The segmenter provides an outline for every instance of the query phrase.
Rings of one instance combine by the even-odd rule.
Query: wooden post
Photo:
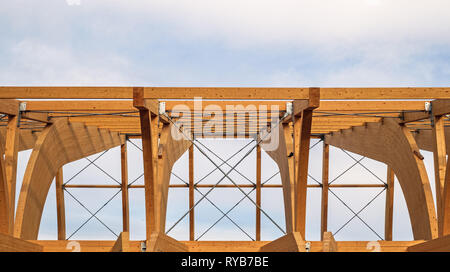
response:
[[[141,87],[135,87],[133,90],[133,106],[139,110],[141,133],[143,153],[144,174],[146,218],[146,235],[147,241],[149,241],[153,232],[160,230],[156,228],[156,218],[155,209],[156,205],[155,192],[157,173],[158,132],[157,126],[158,122],[158,100],[148,100],[144,99],[144,89]]]
[[[61,167],[58,171],[55,178],[56,199],[57,209],[57,216],[58,236],[58,240],[65,240],[66,238],[66,230],[65,209],[65,205],[64,192],[63,185],[64,181],[63,176],[63,168]]]
[[[128,186],[128,172],[127,151],[127,145],[126,140],[125,142],[121,147],[121,178],[122,200],[122,206],[123,232],[129,232],[129,207]]]
[[[387,173],[387,182],[386,199],[385,220],[385,240],[388,241],[392,241],[393,237],[393,214],[394,192],[394,188],[395,174],[392,168],[388,166]]]
[[[261,148],[259,144],[257,145],[256,154],[256,202],[258,206],[256,208],[256,241],[261,241],[261,209],[258,207],[261,207]]]
[[[6,136],[5,145],[5,170],[9,196],[10,204],[9,202],[10,212],[9,214],[11,222],[14,222],[15,206],[16,184],[17,168],[17,159],[19,147],[19,136],[20,132],[19,123],[19,115],[8,115],[8,120]],[[11,223],[10,226],[10,232],[12,235],[13,229],[13,223]]]
[[[444,195],[443,197],[444,189],[445,179],[447,160],[446,155],[446,148],[445,129],[444,124],[445,120],[445,116],[434,116],[434,125],[432,129],[433,133],[433,148],[435,175],[436,197],[436,206],[438,222],[438,234],[440,238],[443,234],[443,203]]]
[[[189,224],[190,241],[194,241],[195,239],[195,224],[194,203],[194,191],[195,193],[194,184],[194,145],[189,146],[189,210],[190,208],[189,216],[189,220],[190,226]]]
[[[321,240],[323,241],[324,237],[324,233],[328,231],[327,229],[328,217],[328,204],[329,182],[329,145],[324,142],[323,145],[323,149],[322,172],[322,189],[321,212]]]
[[[305,236],[306,210],[307,190],[308,168],[309,157],[310,141],[310,136],[312,121],[312,110],[306,110],[302,112],[301,117],[295,119],[295,128],[300,129],[300,135],[299,139],[294,139],[299,141],[298,148],[298,154],[296,184],[296,204],[295,211],[296,215],[295,228],[295,232],[299,232],[304,238]]]

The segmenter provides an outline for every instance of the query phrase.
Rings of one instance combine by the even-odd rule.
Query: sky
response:
[[[340,0],[290,1],[248,0],[244,1],[178,0],[153,1],[123,0],[18,0],[1,2],[0,10],[0,85],[43,86],[252,86],[296,87],[311,86],[327,87],[334,86],[449,86],[450,70],[450,2],[445,0]],[[400,190],[396,190],[394,225],[394,240],[412,240],[408,216]],[[307,239],[318,240],[320,236],[320,189],[309,189]],[[131,239],[143,239],[143,190],[136,189],[131,194]],[[377,236],[356,218],[336,235],[336,240],[378,240]],[[56,219],[54,209],[54,188],[51,188],[41,226],[40,239],[56,239]],[[268,189],[263,194],[264,207],[280,226],[284,226],[281,190]],[[249,239],[225,218],[202,238],[207,240],[222,239]],[[336,194],[348,201],[356,212],[379,192],[371,189],[337,190]],[[68,234],[76,230],[90,215],[66,193]],[[100,207],[116,191],[74,190],[70,191],[92,210]],[[186,211],[187,191],[172,189],[169,198],[168,227]],[[336,232],[353,214],[330,194],[330,230]],[[115,239],[114,235],[93,218],[72,239]],[[373,203],[374,207],[360,214],[383,237],[384,194]],[[254,207],[246,200],[229,215],[245,227],[249,234],[254,235]],[[118,234],[121,228],[119,195],[97,215]],[[197,213],[199,234],[222,215],[207,202],[201,202]],[[91,165],[86,171],[70,182],[89,183],[115,183]],[[225,193],[218,190],[210,195],[224,211],[242,197],[242,192],[229,190]],[[116,179],[120,178],[118,149],[113,149],[98,161],[101,166],[108,169]],[[339,182],[380,182],[359,166],[345,174]],[[331,179],[353,163],[352,159],[337,149],[331,149],[337,163],[331,166]],[[244,145],[245,141],[204,142],[224,156]],[[140,175],[142,161],[135,147],[130,145],[130,180]],[[321,144],[312,150],[310,172],[320,180]],[[263,215],[263,239],[270,240],[283,234]],[[64,167],[65,179],[69,178],[89,162],[82,160]],[[263,178],[272,176],[277,166],[264,154]],[[386,176],[384,165],[365,159],[364,162],[382,178]],[[174,171],[187,180],[186,155],[174,166]],[[183,240],[187,239],[187,220],[173,230],[173,236]],[[19,186],[30,151],[20,153]],[[254,157],[240,167],[254,180]],[[196,177],[200,178],[213,164],[202,163],[196,167]],[[432,184],[432,157],[426,153],[426,164]],[[280,182],[278,177],[270,182]],[[181,182],[174,177],[171,182]]]

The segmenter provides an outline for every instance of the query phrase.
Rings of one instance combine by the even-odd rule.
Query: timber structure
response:
[[[255,251],[317,252],[380,251],[450,251],[450,168],[447,156],[450,151],[450,88],[236,88],[112,87],[6,87],[0,87],[0,221],[0,251],[70,251],[72,242],[66,233],[65,196],[68,188],[119,188],[121,192],[123,229],[116,241],[77,241],[74,247],[82,251],[148,251]],[[346,188],[380,187],[386,195],[385,226],[384,236],[374,243],[367,241],[336,241],[328,226],[328,198],[333,188]],[[201,241],[195,231],[195,208],[200,201],[210,201],[207,196],[215,188],[235,187],[256,206],[256,236],[247,241]],[[194,148],[203,154],[206,149],[197,138],[253,138],[251,151],[256,150],[256,180],[247,185],[236,184],[229,175],[242,160],[233,166],[221,157],[222,165],[206,156],[224,176],[214,184],[197,184],[194,179]],[[65,185],[62,169],[65,164],[120,146],[122,178],[118,185]],[[355,184],[338,185],[329,180],[330,145],[383,163],[387,170],[387,179],[379,185]],[[261,215],[271,218],[262,208],[261,188],[282,188],[285,214],[285,228],[272,221],[285,234],[275,241],[261,241]],[[170,230],[175,226],[166,226],[169,187],[189,187],[189,208],[184,216],[189,218],[189,241],[179,241],[170,236]],[[145,188],[146,239],[142,241],[130,241],[129,189]],[[406,203],[414,239],[410,241],[393,241],[394,178],[397,178]],[[321,241],[309,241],[305,239],[307,192],[310,187],[321,188]],[[56,184],[58,240],[37,240],[44,207],[52,182]],[[130,184],[128,180],[127,144],[129,139],[141,139],[144,173],[144,186]],[[323,145],[322,180],[315,185],[308,184],[309,155],[311,147],[310,139],[319,139]],[[280,185],[266,184],[261,179],[261,152],[266,152],[278,165],[281,181]],[[189,152],[189,179],[181,185],[170,184],[172,166],[185,152]],[[32,150],[20,189],[16,186],[18,151]],[[434,173],[427,172],[421,150],[432,151],[434,158]],[[434,174],[436,197],[433,197],[429,176]],[[256,199],[250,198],[244,187],[256,190]],[[193,199],[196,190],[202,195],[200,199]],[[225,164],[231,167],[226,172],[219,167]],[[202,187],[210,189],[206,194],[198,191]],[[218,208],[225,218],[230,213]],[[219,184],[228,179],[232,184]],[[352,211],[357,219],[359,213]]]

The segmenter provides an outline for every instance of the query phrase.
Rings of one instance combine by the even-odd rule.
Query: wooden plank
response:
[[[130,245],[129,236],[129,232],[121,232],[118,238],[114,244],[110,252],[130,252]]]
[[[433,140],[433,151],[436,193],[436,206],[438,222],[439,236],[443,236],[443,232],[444,192],[444,188],[447,160],[446,143],[444,123],[446,116],[434,116],[434,125],[432,130]]]
[[[322,167],[322,187],[321,210],[321,239],[323,242],[324,238],[324,234],[328,231],[328,205],[329,183],[329,145],[324,142],[323,144]]]
[[[30,156],[24,176],[16,212],[14,236],[30,240],[36,240],[38,234],[41,217],[50,186],[58,171],[63,165],[114,147],[120,145],[124,142],[124,138],[118,134],[109,131],[87,126],[81,123],[71,123],[66,119],[59,119],[52,124],[47,126],[39,136],[35,146]]]
[[[127,143],[125,140],[125,143],[121,145],[121,180],[122,202],[122,214],[123,232],[129,232],[130,228],[129,227],[129,208],[128,185],[128,164],[127,147]]]
[[[189,218],[189,233],[190,241],[194,241],[195,239],[195,214],[194,207],[195,201],[194,196],[195,198],[194,177],[194,147],[192,144],[189,150],[189,211],[190,209]]]
[[[386,195],[385,216],[385,240],[388,241],[392,241],[393,237],[393,218],[394,198],[394,194],[395,174],[392,168],[388,166],[387,169],[387,184]]]
[[[179,87],[145,87],[145,98],[172,99],[172,98],[183,99],[198,97],[213,99],[284,99],[288,100],[292,99],[308,99],[308,88],[238,88],[230,87],[226,88],[218,87],[193,87],[189,88]],[[17,87],[5,86],[0,88],[0,98],[9,99],[13,98],[24,99],[126,99],[131,99],[133,87]],[[430,87],[366,88],[359,88],[321,88],[322,99],[327,100],[352,99],[372,99],[376,100],[389,99],[450,99],[450,88],[446,87],[428,88]]]
[[[432,114],[435,116],[439,116],[446,115],[450,113],[450,99],[439,99],[431,102],[432,108]]]
[[[61,167],[58,171],[55,178],[56,201],[57,207],[57,220],[58,236],[58,240],[66,240],[66,226],[65,205],[64,195],[63,182],[64,184],[63,175],[63,168]]]
[[[8,188],[9,196],[10,222],[14,222],[16,191],[17,167],[17,160],[19,148],[19,142],[20,128],[18,127],[19,115],[8,115],[8,123],[6,131],[5,152],[5,158],[4,156],[6,177]]]
[[[0,233],[0,252],[42,252],[43,248],[42,246],[37,244],[20,239],[14,237],[10,235]]]
[[[305,246],[305,242],[301,234],[297,232],[292,232],[294,233],[289,233],[282,237],[261,247],[260,252],[305,252],[306,250]]]
[[[326,232],[322,234],[323,238],[323,252],[338,252],[338,246],[336,242],[332,233],[330,232]]]
[[[374,123],[368,123],[366,126],[356,127],[331,134],[324,137],[326,143],[367,157],[387,164],[392,167],[397,177],[405,197],[409,213],[415,240],[426,240],[435,238],[437,235],[437,222],[435,212],[435,207],[430,185],[424,163],[417,155],[419,149],[409,129],[404,126],[399,125],[396,121],[386,117],[382,122]]]
[[[447,235],[442,237],[409,247],[408,248],[408,252],[450,252],[450,235]]]
[[[150,239],[150,236],[156,227],[155,209],[155,205],[156,205],[154,196],[155,194],[155,184],[156,170],[155,159],[154,155],[155,151],[154,142],[157,142],[157,132],[155,133],[152,128],[154,128],[154,124],[151,123],[156,121],[155,118],[151,118],[151,115],[149,111],[145,109],[139,110],[140,114],[141,129],[143,154],[144,172],[145,195],[146,225],[146,234],[147,239]]]
[[[150,238],[147,242],[147,252],[188,252],[188,247],[184,244],[163,233],[156,233],[156,232],[152,234]]]
[[[3,155],[4,153],[4,142],[3,137],[0,137],[0,233],[8,234],[12,234],[13,223],[11,220],[10,211],[9,190],[8,185],[6,177],[5,163]]]
[[[295,216],[295,226],[294,230],[300,233],[303,237],[305,236],[306,216],[307,187],[308,171],[309,155],[310,143],[312,114],[312,110],[306,110],[302,112],[302,113],[300,118],[295,119],[294,123],[296,123],[300,130],[299,138],[295,138],[294,141],[299,141],[298,152],[295,154],[298,154],[298,160],[296,166],[296,187],[295,192],[296,197]]]
[[[261,147],[258,143],[256,150],[256,205],[257,203],[256,211],[256,220],[255,224],[256,228],[255,232],[256,234],[256,241],[261,241],[261,210],[260,208],[262,204],[261,201]]]
[[[15,116],[19,114],[19,109],[20,101],[11,99],[0,99],[0,113],[8,115],[11,115]]]

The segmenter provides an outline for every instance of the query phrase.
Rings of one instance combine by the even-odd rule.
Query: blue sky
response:
[[[230,1],[184,0],[175,1],[73,0],[17,0],[0,3],[0,85],[29,85],[202,86],[449,86],[450,70],[450,2],[445,0],[396,0],[358,0],[274,1],[264,0]],[[394,228],[394,238],[411,239],[408,218],[398,189],[397,222],[407,222]],[[50,191],[48,207],[44,215],[40,237],[49,239],[55,236],[56,220],[51,212],[55,195]],[[320,202],[320,193],[311,192],[310,239],[318,239],[317,206]],[[340,239],[377,239],[366,230],[357,232],[365,227],[354,220],[348,232],[341,234]],[[72,230],[87,217],[84,211],[66,195],[68,209],[74,209],[67,225]],[[116,217],[121,204],[119,199],[101,215],[120,230],[120,221]],[[207,239],[217,239],[225,237],[246,238],[235,234],[238,230],[224,224]],[[132,238],[142,239],[142,210],[137,208],[132,226]],[[383,225],[379,223],[384,205],[382,200],[366,219],[377,225],[382,235]],[[335,228],[350,215],[343,207],[336,209],[330,216]],[[275,205],[282,195],[279,191],[269,198],[275,203],[267,207],[283,223],[282,209]],[[378,192],[354,192],[348,198],[356,199],[356,206],[364,206],[363,202]],[[206,225],[218,216],[213,207],[205,207],[203,217],[198,219]],[[104,166],[117,172],[118,155],[108,155]],[[320,177],[320,147],[311,164],[311,171]],[[281,235],[266,221],[266,240]],[[369,179],[361,169],[346,179],[353,180]],[[106,178],[93,169],[85,178],[98,181]],[[344,154],[336,168],[336,174],[351,161]],[[174,201],[168,220],[174,221],[180,207]],[[235,218],[249,218],[254,208],[248,203],[242,213],[249,215]],[[67,168],[67,179],[77,169],[75,165]],[[87,230],[76,239],[93,238]],[[140,166],[139,155],[135,153],[132,165]],[[374,165],[381,177],[385,175],[383,166]],[[172,193],[174,200],[184,201],[181,193]],[[266,175],[270,176],[274,166],[268,163]],[[136,194],[136,205],[142,204],[142,195]],[[229,192],[227,199],[238,199],[240,191],[234,196]],[[432,170],[432,158],[427,158],[427,167]],[[252,231],[252,219],[244,222]],[[183,237],[185,229],[180,229],[176,235]],[[113,239],[106,231],[101,237]],[[80,193],[90,202],[89,193]],[[184,169],[182,160],[176,170]],[[92,230],[101,230],[102,226],[93,226]],[[233,205],[222,199],[224,206]],[[111,193],[100,194],[107,198]],[[205,169],[212,166],[201,165]]]

